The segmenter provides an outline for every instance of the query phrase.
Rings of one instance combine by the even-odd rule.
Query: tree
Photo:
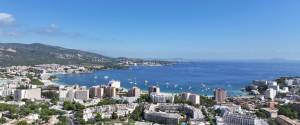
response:
[[[271,125],[279,125],[276,121],[271,119],[271,120],[268,121],[268,124]]]
[[[5,97],[5,101],[13,101],[14,97],[11,95]]]
[[[31,82],[29,82],[33,85],[44,85],[44,83],[37,79],[31,79]]]
[[[113,99],[103,99],[96,105],[100,106],[105,105],[120,104],[128,104],[128,101],[119,100]]]
[[[54,99],[52,98],[58,99],[59,98],[59,94],[55,91],[45,91],[47,92],[42,92],[42,96],[47,97],[45,98]]]
[[[208,97],[204,96],[200,96],[200,101],[201,99],[200,104],[203,105],[207,107],[211,107],[215,105],[215,101],[212,99]]]
[[[66,110],[76,110],[76,109],[75,105],[71,102],[69,101],[65,101],[63,104],[63,109]]]
[[[100,113],[97,113],[95,117],[95,121],[97,122],[102,121],[102,117]]]
[[[3,117],[0,118],[0,123],[2,124],[6,123],[6,119]]]
[[[268,86],[264,84],[263,85],[259,85],[258,88],[257,88],[260,93],[264,93],[268,88]]]
[[[75,113],[75,117],[76,119],[79,123],[84,125],[85,124],[86,124],[85,120],[83,118],[83,112],[81,111],[76,111]]]
[[[24,121],[20,121],[15,125],[28,125],[28,123],[27,122],[23,120]]]
[[[260,109],[261,110],[256,111],[256,113],[255,113],[257,117],[262,118],[268,118],[268,114],[264,111]]]
[[[60,99],[54,98],[53,98],[49,101],[52,103],[56,105],[59,100]]]
[[[58,117],[59,121],[57,124],[54,125],[68,125],[68,121],[66,116],[60,116]]]
[[[75,105],[76,111],[80,111],[84,109],[85,107],[85,106],[77,102],[72,103]]]
[[[288,117],[292,119],[294,119],[298,117],[298,112],[297,111],[292,109],[291,106],[287,105],[283,105],[279,107],[279,109],[278,114],[287,116]]]
[[[136,107],[134,111],[131,113],[130,118],[136,121],[138,121],[142,120],[143,116],[144,109],[145,109],[143,104],[140,104],[140,105]]]
[[[147,102],[151,102],[151,98],[150,97],[148,94],[144,94],[140,96],[137,100],[138,103]]]
[[[218,108],[218,109],[215,110],[216,115],[220,116],[222,112],[222,110]]]
[[[117,113],[115,112],[113,112],[111,118],[113,119],[117,119],[118,117]]]

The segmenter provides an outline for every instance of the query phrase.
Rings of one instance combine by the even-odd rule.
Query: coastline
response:
[[[253,80],[261,80],[265,79],[272,80],[284,76],[300,76],[299,69],[300,71],[299,65],[282,65],[277,63],[266,64],[264,63],[236,63],[238,62],[230,63],[197,63],[194,62],[190,63],[179,63],[171,65],[150,67],[138,66],[137,68],[133,67],[128,69],[123,69],[99,70],[80,73],[55,73],[55,75],[63,75],[53,82],[63,85],[70,85],[77,84],[89,87],[94,85],[105,84],[110,80],[117,80],[121,81],[122,87],[129,89],[134,86],[136,86],[145,91],[147,91],[148,87],[154,85],[159,86],[162,92],[171,93],[191,92],[196,94],[212,96],[213,90],[215,88],[223,88],[228,90],[228,95],[234,97],[248,96],[250,94],[245,91],[241,91],[247,86],[251,84]],[[282,68],[273,68],[278,67],[279,64]]]
[[[77,84],[84,86],[90,87],[94,85],[104,85],[107,83],[102,83],[100,84],[96,83],[92,85],[86,85],[78,83],[69,84],[67,83],[61,82],[59,77],[58,77],[52,81],[54,85],[61,85],[65,86],[72,85],[79,85]],[[98,72],[107,71],[109,70],[95,70],[93,71],[84,72],[78,73],[66,73],[60,72],[62,73],[55,73],[51,75],[54,75],[56,76],[61,75],[72,75],[91,74],[97,73]],[[161,92],[166,94],[175,95],[185,92],[189,92],[198,94],[203,96],[212,97],[213,97],[213,94],[204,94],[195,92],[187,91],[181,90],[183,91],[178,91],[170,92],[162,90],[161,91]],[[228,96],[235,97],[241,97],[248,96],[248,93],[244,91],[241,91],[242,88],[238,89],[240,90],[234,90],[239,92],[235,92],[240,94],[235,95],[230,95]],[[146,92],[148,91],[147,88],[142,88],[139,86],[141,84],[135,85],[133,85],[138,87],[143,91],[141,92]],[[127,87],[123,86],[121,87],[125,89],[123,90],[127,90],[131,89],[131,87]],[[109,71],[115,71],[115,69],[110,69]],[[113,80],[117,80],[119,79],[115,79]],[[149,67],[150,66],[145,66],[147,67]],[[143,67],[145,67],[144,66],[140,66]],[[122,81],[121,85],[123,83]],[[148,88],[150,86],[149,84]],[[153,66],[156,67],[158,66]],[[130,69],[125,69],[128,70]],[[129,83],[124,83],[127,84]],[[150,67],[152,67],[151,65]],[[117,70],[119,70],[118,68]],[[229,89],[228,91],[230,91]]]

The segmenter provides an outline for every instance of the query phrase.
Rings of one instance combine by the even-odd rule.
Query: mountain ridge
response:
[[[22,44],[24,43],[0,43],[0,66],[23,65],[27,65],[48,64],[52,63],[61,64],[66,64],[89,65],[115,65],[119,64],[117,58],[113,58],[99,54],[91,52],[79,50],[77,49],[70,49],[58,46],[49,45],[40,43]]]

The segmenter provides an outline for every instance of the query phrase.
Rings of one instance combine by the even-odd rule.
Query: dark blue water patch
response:
[[[132,67],[126,70],[110,70],[98,71],[90,73],[74,74],[64,74],[58,75],[58,80],[57,82],[70,85],[75,84],[83,85],[88,87],[100,84],[105,84],[112,79],[121,81],[121,87],[130,88],[134,86],[137,86],[147,91],[148,86],[154,85],[158,85],[163,92],[192,92],[204,95],[212,95],[213,89],[218,87],[225,88],[228,92],[229,95],[235,96],[244,94],[239,90],[254,80],[262,79],[267,80],[271,80],[283,76],[300,76],[300,63],[276,63],[232,62],[194,62],[192,63],[180,63],[172,65],[157,67]]]

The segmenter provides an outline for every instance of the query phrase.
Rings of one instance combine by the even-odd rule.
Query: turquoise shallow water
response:
[[[137,86],[145,90],[151,85],[156,85],[160,86],[162,92],[184,92],[182,91],[192,92],[204,95],[212,95],[213,88],[220,87],[225,88],[230,96],[237,96],[243,94],[240,89],[254,80],[262,79],[267,80],[271,80],[283,76],[300,76],[300,63],[268,63],[246,62],[193,62],[189,63],[180,63],[172,65],[157,67],[131,67],[130,69],[122,70],[112,70],[98,71],[90,73],[74,74],[63,74],[57,75],[59,79],[56,81],[63,84],[78,84],[87,86],[91,86],[99,84],[104,84],[113,79],[121,81],[121,86],[127,88],[134,86]]]

